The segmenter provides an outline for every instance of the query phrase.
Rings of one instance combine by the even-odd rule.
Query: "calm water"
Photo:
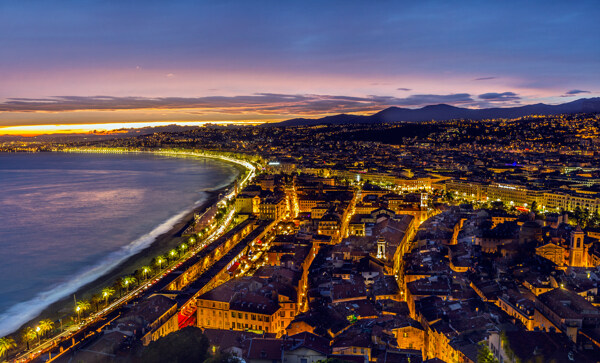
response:
[[[205,190],[223,186],[231,182],[238,173],[233,165],[209,159],[179,159],[146,154],[129,154],[119,155],[44,153],[29,154],[0,154],[0,338],[36,316],[48,304],[72,293],[79,287],[105,273],[123,260],[151,244],[155,237],[169,230],[183,215],[205,199]]]

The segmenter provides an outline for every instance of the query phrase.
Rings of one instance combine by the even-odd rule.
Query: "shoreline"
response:
[[[74,293],[78,300],[89,300],[94,293],[97,293],[104,287],[112,285],[118,277],[131,274],[142,266],[150,264],[150,262],[155,256],[164,254],[181,243],[181,235],[184,230],[194,219],[194,213],[201,213],[209,208],[218,201],[218,195],[231,186],[230,185],[214,190],[206,191],[209,197],[200,205],[189,212],[168,231],[156,237],[154,241],[148,247],[137,253],[129,257],[114,268],[105,274],[100,276],[95,280],[87,284],[82,286]],[[72,316],[74,310],[73,293],[49,305],[35,318],[26,323],[17,330],[18,331],[32,322],[47,318],[56,321],[65,315]]]
[[[224,186],[214,189],[204,191],[206,199],[187,213],[166,232],[156,237],[149,246],[135,254],[128,257],[111,270],[77,289],[74,294],[78,300],[89,300],[93,294],[98,293],[104,287],[112,285],[117,278],[130,274],[144,265],[149,265],[151,260],[158,255],[164,254],[181,243],[181,236],[183,232],[193,221],[196,213],[200,214],[209,209],[219,201],[219,195],[233,188],[239,176],[249,169],[243,161],[237,162],[231,159],[210,155],[202,155],[190,152],[140,151],[132,151],[137,152],[152,153],[163,156],[182,157],[192,157],[217,159],[235,165],[238,173],[232,182]],[[70,294],[46,306],[36,317],[26,322],[6,336],[14,336],[27,326],[35,326],[39,320],[50,319],[55,322],[62,318],[64,324],[70,323],[69,318],[74,317],[73,294]],[[89,153],[102,153],[102,151],[84,150],[79,149],[74,152]],[[65,153],[74,151],[61,151]],[[57,323],[56,328],[60,327]]]

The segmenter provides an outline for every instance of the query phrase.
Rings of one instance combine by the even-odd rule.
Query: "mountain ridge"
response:
[[[550,105],[542,103],[513,107],[502,108],[498,107],[479,109],[462,108],[446,104],[427,105],[417,109],[411,109],[393,106],[387,108],[370,115],[338,114],[315,119],[303,118],[297,118],[275,123],[263,124],[268,127],[279,126],[300,126],[372,123],[418,122],[435,120],[439,121],[455,119],[471,119],[476,120],[500,118],[517,118],[536,114],[543,115],[551,115],[577,113],[593,113],[600,112],[600,97],[594,98],[584,98],[557,105]]]

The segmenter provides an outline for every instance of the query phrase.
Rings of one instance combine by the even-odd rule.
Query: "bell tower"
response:
[[[383,237],[379,237],[377,241],[377,258],[380,259],[386,259],[386,244],[387,244],[384,238]]]
[[[579,225],[577,228],[571,232],[570,237],[570,247],[569,266],[574,267],[586,267],[585,255],[584,238],[584,233]]]
[[[420,206],[424,208],[427,208],[428,206],[428,193],[424,192],[422,192],[421,195],[421,199]]]

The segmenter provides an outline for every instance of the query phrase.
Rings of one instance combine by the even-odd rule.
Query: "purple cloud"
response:
[[[479,95],[478,98],[486,101],[495,102],[513,101],[517,101],[521,99],[516,93],[512,92],[506,92],[500,93],[490,92],[492,93],[487,93]]]
[[[585,93],[591,93],[590,91],[574,89],[566,92],[567,95],[575,95]]]
[[[0,112],[61,112],[83,110],[163,109],[189,109],[197,112],[198,109],[225,114],[243,113],[250,112],[264,114],[314,114],[348,112],[358,112],[378,110],[384,107],[395,106],[415,107],[443,103],[455,105],[472,106],[478,103],[467,93],[462,93],[442,95],[432,94],[417,94],[402,98],[390,96],[382,96],[372,95],[361,97],[333,95],[258,93],[257,94],[237,96],[211,96],[191,98],[177,97],[159,97],[155,98],[135,97],[95,96],[90,97],[76,96],[59,96],[44,98],[11,98],[0,104]]]

